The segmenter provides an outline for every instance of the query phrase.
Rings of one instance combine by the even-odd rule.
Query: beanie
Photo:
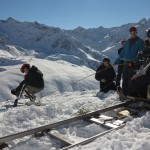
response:
[[[136,31],[137,31],[136,27],[132,26],[131,28],[130,26],[129,32]]]
[[[104,61],[108,61],[110,64],[110,59],[107,57],[106,57],[102,60]]]
[[[21,72],[24,73],[24,70],[25,68],[30,69],[30,64],[23,64],[20,69]]]

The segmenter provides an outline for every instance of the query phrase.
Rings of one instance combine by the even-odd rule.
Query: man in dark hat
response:
[[[114,69],[110,63],[110,59],[108,58],[104,58],[102,63],[98,68],[95,75],[95,79],[99,81],[100,81],[100,91],[105,93],[109,91],[110,90],[116,90],[116,86],[114,82],[112,82],[116,80],[115,79],[116,75]]]
[[[30,67],[30,64],[23,64],[20,69],[21,72],[24,73],[25,73],[24,78],[24,79],[16,89],[11,90],[11,92],[13,95],[20,96],[25,92],[25,96],[29,98],[30,98],[31,102],[33,102],[33,104],[36,98],[37,97],[33,94],[35,94],[39,92],[44,89],[44,84],[43,75],[41,71],[35,66]],[[14,106],[17,106],[18,99],[17,101],[17,98],[14,104]]]
[[[122,59],[124,61],[123,70],[123,81],[122,86],[123,94],[126,96],[128,92],[128,87],[130,83],[131,79],[131,78],[133,75],[135,71],[134,68],[134,63],[138,61],[137,57],[136,57],[138,52],[143,50],[144,48],[144,41],[140,38],[137,36],[137,31],[136,27],[131,27],[129,30],[131,37],[127,40],[126,44],[121,53],[119,57],[115,60],[114,64],[119,64]]]

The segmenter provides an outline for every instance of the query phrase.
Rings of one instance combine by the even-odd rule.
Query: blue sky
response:
[[[119,26],[123,24],[134,22],[138,22],[140,19],[145,18],[150,19],[150,0],[0,0],[0,20],[4,20],[11,17],[19,21],[25,21],[32,22],[36,21],[40,23],[45,24],[49,26],[58,27],[65,29],[73,29],[79,26],[86,28],[96,28],[100,26],[107,27],[112,27]]]

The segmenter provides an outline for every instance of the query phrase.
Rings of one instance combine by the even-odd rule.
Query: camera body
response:
[[[144,66],[146,66],[149,62],[150,64],[150,48],[146,49],[142,51],[138,52],[137,56],[138,60],[138,63]]]

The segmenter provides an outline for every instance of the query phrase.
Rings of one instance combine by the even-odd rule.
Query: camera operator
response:
[[[128,95],[141,97],[150,99],[150,30],[148,30],[147,35],[147,39],[145,41],[145,49],[141,52],[138,54],[138,56],[142,61],[142,65],[140,69],[131,79],[130,85],[129,86]]]

